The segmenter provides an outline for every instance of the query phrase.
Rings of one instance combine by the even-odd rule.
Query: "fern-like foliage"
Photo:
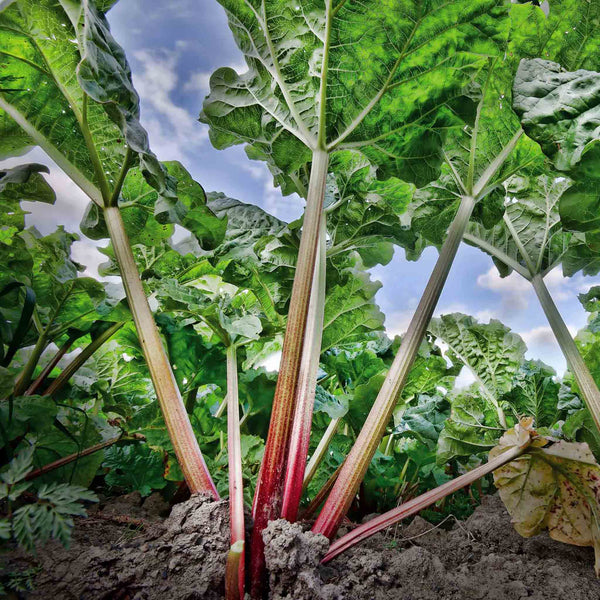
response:
[[[0,520],[0,539],[8,540],[13,539],[27,551],[34,552],[36,545],[45,543],[50,539],[57,540],[68,548],[74,523],[73,516],[86,516],[84,501],[97,502],[97,497],[93,492],[82,487],[61,483],[43,484],[32,490],[33,501],[23,498],[23,493],[33,488],[33,483],[23,480],[33,468],[33,458],[34,446],[30,446],[20,451],[0,475],[0,502],[5,502],[8,509],[8,515]],[[14,503],[19,506],[13,510]]]

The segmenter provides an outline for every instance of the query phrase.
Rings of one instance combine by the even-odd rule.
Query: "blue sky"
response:
[[[173,0],[161,3],[151,0],[122,0],[109,12],[109,20],[116,39],[125,49],[131,65],[135,84],[142,101],[142,121],[149,133],[152,148],[161,160],[180,160],[207,191],[217,190],[246,202],[255,203],[282,219],[291,220],[301,214],[303,203],[298,197],[283,197],[274,186],[265,164],[248,160],[241,146],[222,151],[214,150],[209,142],[207,127],[196,120],[206,93],[211,72],[222,65],[244,70],[244,61],[230,34],[223,9],[215,0]],[[524,337],[529,349],[528,356],[546,361],[562,373],[565,363],[530,285],[516,274],[500,279],[490,259],[477,249],[462,244],[435,314],[457,311],[468,313],[486,322],[491,318],[498,318]],[[403,250],[398,249],[389,265],[372,269],[373,276],[384,283],[377,299],[386,316],[386,327],[390,335],[404,332],[437,257],[435,249],[428,249],[417,263],[406,261]],[[85,196],[53,165],[51,179],[58,193],[58,201],[55,207],[31,206],[30,221],[44,233],[50,233],[58,223],[75,232],[86,205]],[[546,277],[546,282],[569,328],[574,332],[585,325],[586,315],[575,296],[600,279],[578,276],[567,280],[556,269]],[[75,258],[89,266],[91,275],[103,258],[89,241],[83,240],[74,247]],[[39,150],[33,150],[26,159],[51,164]],[[7,163],[23,162],[21,158]]]

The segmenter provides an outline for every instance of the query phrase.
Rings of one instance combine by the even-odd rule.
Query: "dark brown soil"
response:
[[[450,531],[437,528],[417,517],[410,525],[378,535],[324,566],[318,563],[329,545],[324,537],[313,535],[300,525],[279,521],[272,523],[265,532],[267,564],[270,572],[270,600],[600,600],[600,583],[593,573],[593,550],[563,545],[544,536],[524,540],[515,533],[505,510],[497,497],[488,497],[468,520],[456,523]],[[195,599],[220,600],[223,596],[223,575],[228,544],[228,514],[226,502],[212,503],[197,497],[176,506],[165,521],[158,516],[167,509],[157,496],[142,503],[140,496],[131,495],[109,504],[78,523],[71,548],[68,552],[57,545],[49,545],[39,551],[37,562],[42,568],[35,581],[36,590],[22,597],[38,600],[191,600]],[[32,567],[34,560],[14,551],[9,557],[8,569]]]

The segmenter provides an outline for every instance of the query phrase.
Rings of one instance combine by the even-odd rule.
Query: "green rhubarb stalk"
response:
[[[304,486],[306,463],[309,448],[311,427],[316,389],[323,329],[326,286],[326,217],[322,213],[320,228],[318,254],[315,266],[302,356],[296,393],[294,421],[292,427],[285,480],[281,517],[291,522],[296,520]]]
[[[405,383],[448,275],[451,266],[469,221],[475,202],[473,196],[463,196],[459,208],[451,225],[437,261],[418,306],[380,391],[360,433],[344,464],[331,493],[326,502],[313,527],[313,532],[322,534],[331,539],[349,508],[384,433],[393,412],[397,398]]]
[[[488,462],[470,471],[391,510],[361,525],[334,542],[321,562],[326,563],[358,543],[410,516],[414,515],[438,501],[472,483],[504,465],[514,460],[527,451],[530,442],[524,445],[512,447]]]
[[[65,342],[58,350],[52,359],[39,375],[29,387],[24,394],[25,396],[35,395],[52,371],[58,364],[60,361],[69,350],[73,344],[80,335],[69,337]]]
[[[210,476],[189,419],[145,293],[118,207],[109,206],[104,209],[104,215],[123,282],[144,355],[174,450],[191,493],[207,493],[216,498],[220,497]]]
[[[77,355],[52,383],[48,387],[43,394],[51,396],[58,392],[90,357],[124,325],[124,322],[117,322],[108,328],[83,349],[81,353]]]
[[[319,465],[324,457],[329,446],[339,426],[340,420],[341,419],[337,418],[331,420],[308,463],[304,474],[303,489],[306,489],[308,485],[315,475]]]
[[[227,348],[226,356],[227,362],[227,419],[228,441],[229,495],[231,546],[226,565],[226,600],[243,600],[245,585],[245,553],[244,549],[245,537],[243,482],[240,427],[237,356],[235,344],[231,343]]]
[[[488,186],[500,168],[513,151],[524,132],[520,128],[488,166],[474,185],[465,186],[457,175],[459,186],[464,192],[457,212],[449,229],[436,264],[400,347],[365,423],[341,470],[333,489],[315,523],[312,530],[332,539],[355,496],[392,415],[397,397],[403,388],[445,283],[458,248],[468,225],[476,201],[486,195]]]
[[[270,520],[278,519],[281,513],[282,495],[292,422],[295,409],[296,393],[305,334],[309,302],[319,239],[319,232],[325,189],[329,155],[324,149],[314,151],[296,272],[293,285],[279,373],[274,397],[269,429],[264,456],[259,473],[253,506],[254,526],[252,536],[251,577],[252,586],[251,595],[255,598],[260,597],[264,573],[264,544],[261,533]]]
[[[531,281],[547,319],[563,353],[580,391],[599,432],[600,430],[600,392],[573,339],[544,282],[542,275],[538,273],[532,277]]]

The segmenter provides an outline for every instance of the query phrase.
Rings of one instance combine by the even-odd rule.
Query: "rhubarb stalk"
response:
[[[231,545],[226,564],[226,600],[244,600],[245,563],[244,555],[245,535],[243,485],[240,427],[237,359],[236,346],[232,342],[227,348],[227,418],[228,440],[229,494]]]
[[[166,426],[173,444],[174,450],[191,493],[207,493],[216,498],[220,497],[210,476],[191,425],[149,305],[141,281],[121,216],[118,207],[110,206],[104,209],[105,220],[110,236],[139,338],[162,411]]]
[[[293,417],[295,409],[296,392],[305,334],[309,302],[319,239],[319,232],[328,165],[328,153],[321,149],[314,151],[306,207],[296,270],[292,291],[279,374],[275,391],[265,452],[258,477],[253,507],[254,526],[252,536],[251,579],[252,584],[251,593],[254,598],[260,598],[265,565],[262,532],[269,522],[280,517],[281,512],[283,483]]]
[[[57,393],[90,357],[124,325],[124,322],[117,322],[110,326],[83,349],[81,353],[77,355],[52,383],[48,386],[43,395],[53,395]]]
[[[471,484],[482,477],[517,458],[525,452],[529,446],[529,442],[522,446],[514,446],[488,462],[470,471],[391,510],[361,525],[334,542],[321,562],[326,563],[353,546],[380,531],[408,517],[414,515],[438,501],[466,486]]]
[[[475,202],[473,196],[463,196],[459,208],[451,225],[437,261],[418,306],[399,349],[375,402],[357,439],[347,458],[330,495],[327,500],[313,527],[313,532],[332,537],[350,506],[390,420],[397,398],[405,383],[448,275],[451,266],[469,221]]]
[[[542,275],[538,273],[532,277],[531,281],[538,298],[554,334],[565,357],[574,378],[599,432],[600,430],[600,392],[575,343],[543,280]]]
[[[293,523],[296,520],[301,499],[305,475],[316,389],[323,329],[326,285],[326,217],[322,213],[320,229],[318,255],[316,260],[301,363],[295,402],[296,406],[291,436],[283,496],[282,517]]]

